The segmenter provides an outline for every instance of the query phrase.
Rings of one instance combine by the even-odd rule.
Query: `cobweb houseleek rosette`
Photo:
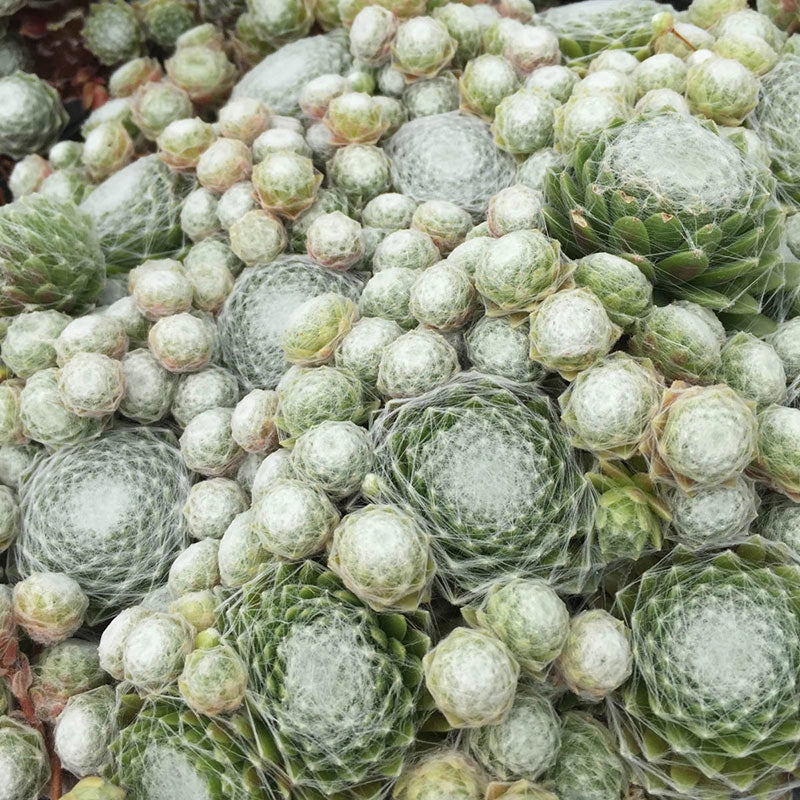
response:
[[[623,756],[634,766],[639,782],[651,793],[709,798],[777,797],[795,785],[800,755],[800,566],[785,564],[780,549],[758,536],[712,557],[696,555],[682,546],[617,594],[616,609],[632,629],[634,660],[633,677],[608,707]]]
[[[559,38],[560,48],[569,65],[584,71],[592,57],[607,49],[623,49],[633,53],[636,57],[642,59],[648,55],[652,32],[651,19],[656,12],[670,7],[660,5],[652,0],[587,0],[583,2],[548,9],[541,17],[541,23],[555,32]]]
[[[137,601],[165,580],[171,563],[189,541],[182,513],[190,487],[190,479],[171,432],[147,428],[119,428],[96,440],[62,448],[53,454],[39,459],[22,487],[20,497],[22,526],[10,556],[9,568],[23,578],[35,571],[64,571],[79,583],[90,600],[87,622],[94,625]]]
[[[361,283],[357,278],[321,268],[305,256],[289,255],[279,257],[271,263],[246,270],[240,275],[219,316],[219,329],[222,352],[226,362],[247,389],[273,389],[289,366],[281,345],[281,338],[290,316],[294,310],[307,300],[328,293],[337,293],[351,300],[357,300],[361,290]]]
[[[280,796],[268,777],[259,732],[245,709],[229,715],[213,717],[197,714],[179,697],[171,693],[157,694],[142,697],[135,693],[129,684],[121,684],[117,694],[117,715],[120,731],[110,747],[113,758],[112,775],[114,782],[126,791],[126,800],[275,800]]]
[[[800,201],[800,145],[797,138],[797,130],[800,123],[800,86],[797,80],[797,75],[800,68],[800,55],[785,53],[776,65],[762,80],[759,101],[752,115],[752,125],[764,142],[772,162],[772,169],[778,181],[779,192],[794,202]]]
[[[185,242],[180,222],[180,215],[184,198],[194,187],[194,179],[173,171],[154,154],[137,160],[107,178],[81,203],[80,208],[94,223],[109,273],[126,272],[148,259],[173,257],[180,252]]]
[[[780,240],[782,212],[770,202],[775,182],[768,170],[746,159],[729,140],[719,135],[714,124],[676,113],[665,113],[652,117],[638,117],[577,143],[566,170],[550,172],[547,179],[545,215],[550,235],[558,238],[571,258],[602,250],[623,256],[639,266],[664,298],[684,299],[743,319],[759,313],[763,297],[782,285],[781,261],[776,252]]]
[[[104,286],[106,274],[103,253],[90,219],[71,203],[62,203],[39,194],[34,194],[5,205],[0,212],[0,316],[16,314],[24,310],[55,309],[59,311],[83,311],[93,302]]]
[[[350,800],[382,797],[388,780],[398,777],[423,715],[421,658],[429,648],[426,613],[376,614],[345,589],[338,578],[314,562],[272,566],[230,598],[222,610],[226,639],[250,667],[246,703],[253,722],[268,729],[276,779],[289,797],[305,800]]]
[[[465,599],[504,575],[549,578],[560,584],[577,586],[587,574],[589,551],[588,494],[573,453],[547,399],[533,387],[475,373],[466,373],[419,397],[406,401],[390,401],[371,425],[375,447],[377,490],[383,499],[419,513],[431,531],[434,556],[444,588],[451,599]]]

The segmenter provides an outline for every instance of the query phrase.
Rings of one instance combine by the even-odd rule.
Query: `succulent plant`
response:
[[[340,518],[337,510],[323,492],[317,487],[296,479],[278,479],[268,486],[253,507],[252,525],[264,549],[276,556],[288,560],[304,559],[321,551],[324,547]]]
[[[197,714],[181,699],[166,695],[157,695],[143,699],[131,693],[122,696],[122,725],[118,736],[112,744],[115,761],[114,777],[116,782],[127,791],[126,797],[146,797],[151,790],[160,791],[165,789],[177,797],[203,791],[210,800],[262,800],[266,795],[262,786],[267,777],[255,765],[258,760],[253,744],[239,730],[239,726],[248,722],[240,716],[214,719]],[[172,765],[168,771],[164,771],[164,764]]]
[[[767,204],[773,178],[763,169],[745,160],[735,146],[695,119],[679,114],[665,114],[652,118],[637,118],[609,130],[575,150],[569,170],[560,176],[551,173],[546,186],[548,230],[565,244],[565,252],[572,257],[602,249],[631,259],[664,293],[738,316],[749,316],[759,311],[760,279],[768,275],[773,263],[779,212]],[[695,166],[675,167],[689,157]],[[666,156],[668,148],[675,148],[674,156]],[[593,185],[591,196],[584,191]],[[589,169],[582,173],[584,161]]]
[[[575,288],[562,290],[547,297],[530,314],[530,357],[543,365],[549,371],[557,371],[567,380],[574,378],[578,372],[587,369],[604,358],[622,333],[621,329],[610,320],[601,301],[590,289]]]
[[[408,615],[377,614],[364,606],[331,574],[310,561],[299,565],[278,566],[261,574],[224,608],[225,637],[247,663],[249,675],[247,697],[254,724],[270,744],[268,757],[285,778],[301,791],[349,795],[351,789],[366,797],[379,792],[382,779],[399,775],[419,722],[416,702],[421,686],[421,659],[428,647],[425,612]]]
[[[150,81],[158,81],[163,75],[160,63],[154,59],[146,57],[138,57],[130,60],[119,66],[109,77],[109,92],[112,98],[118,99],[131,96],[143,83]]]
[[[387,398],[404,398],[417,397],[442,385],[457,373],[459,365],[457,353],[450,343],[440,334],[425,328],[419,328],[407,332],[395,339],[386,346],[381,357],[376,384],[378,391]]]
[[[50,777],[50,768],[44,738],[40,732],[31,727],[25,721],[13,716],[5,715],[0,717],[0,765],[6,778],[4,789],[11,800],[23,800],[37,796],[46,788]]]
[[[661,395],[660,381],[650,362],[636,360],[621,351],[610,355],[599,363],[580,373],[559,398],[563,423],[572,435],[573,446],[589,450],[605,458],[617,457],[628,458],[635,454],[647,431],[649,423],[658,411]]]
[[[475,288],[484,300],[491,314],[512,314],[531,310],[548,295],[554,291],[563,278],[564,270],[561,263],[560,246],[537,230],[522,230],[509,233],[497,240],[487,251],[485,257],[479,260],[475,268],[474,279]]]
[[[391,161],[393,181],[397,190],[419,202],[445,198],[469,212],[476,212],[484,210],[490,197],[514,181],[514,165],[512,156],[500,150],[494,143],[488,126],[471,115],[452,112],[416,118],[402,125],[386,144],[385,149]]]
[[[780,323],[774,332],[769,336],[768,340],[783,362],[785,373],[788,381],[796,381],[800,375],[800,323],[795,318]]]
[[[23,310],[45,309],[50,308],[65,311],[82,311],[97,297],[105,280],[104,258],[89,220],[71,204],[61,203],[39,195],[31,195],[4,206],[0,215],[0,286],[3,296],[0,311],[3,315],[18,313]]]
[[[247,97],[259,100],[278,114],[288,114],[299,110],[298,102],[301,90],[312,79],[324,74],[343,73],[350,64],[350,56],[345,46],[334,36],[309,36],[287,44],[265,58],[242,78],[233,90],[233,98]]]
[[[570,64],[582,68],[594,56],[607,49],[622,48],[637,54],[645,54],[652,36],[651,19],[661,7],[651,0],[626,0],[620,3],[603,0],[584,0],[580,5],[566,6],[550,9],[542,16],[542,23],[557,34],[562,52]]]
[[[393,68],[404,74],[408,79],[432,78],[449,64],[456,52],[456,42],[451,36],[446,25],[441,20],[428,16],[421,16],[408,19],[399,26],[391,47]]]
[[[13,592],[14,618],[33,640],[40,644],[49,645],[55,644],[67,638],[82,625],[88,605],[88,600],[78,583],[67,574],[52,572],[34,572],[15,586]]]
[[[129,100],[115,101],[120,103],[119,114],[123,121],[127,121],[134,126],[134,133],[138,131],[150,141],[156,141],[158,137],[171,123],[191,116],[193,108],[191,99],[185,90],[167,80],[142,82]],[[104,105],[100,111],[95,113],[99,117],[96,121],[92,116],[82,128],[85,135],[88,124],[94,120],[97,125],[110,111],[103,113]]]
[[[529,359],[529,329],[525,323],[517,324],[512,317],[496,317],[484,316],[476,322],[466,335],[466,345],[470,361],[477,370],[483,373],[498,376],[522,383],[532,381],[540,376],[541,367]]]
[[[335,364],[357,376],[366,386],[376,387],[382,354],[388,345],[402,335],[403,329],[395,321],[378,317],[364,317],[357,322],[343,338],[337,347],[334,357]]]
[[[58,381],[58,391],[65,408],[80,417],[108,417],[118,408],[125,390],[125,376],[120,362],[100,353],[77,353],[59,370]]]
[[[281,337],[281,346],[288,361],[303,366],[314,366],[330,362],[337,345],[358,318],[358,309],[356,304],[346,296],[333,293],[326,293],[310,298],[297,307],[289,316]]]
[[[52,170],[48,161],[37,154],[29,154],[15,164],[8,179],[9,188],[15,200],[21,197],[40,190],[44,180],[51,174]]]
[[[279,342],[291,312],[306,300],[328,292],[335,292],[355,300],[359,289],[358,281],[347,276],[321,270],[308,259],[298,256],[284,256],[278,258],[267,270],[247,270],[237,282],[220,315],[219,324],[222,351],[227,363],[238,375],[247,388],[273,389],[288,366]]]
[[[390,172],[391,163],[384,150],[374,145],[358,144],[348,144],[336,150],[327,166],[330,183],[342,193],[352,206],[360,208],[376,196],[392,189],[392,178]]]
[[[143,424],[152,424],[164,418],[170,409],[177,386],[177,377],[164,368],[148,350],[136,349],[125,355],[120,363],[125,380],[125,388],[118,409],[123,416]]]
[[[13,319],[6,332],[0,350],[4,362],[19,378],[28,379],[38,372],[55,366],[57,362],[56,344],[60,335],[70,322],[70,318],[63,313],[53,310],[22,313]]]
[[[124,640],[122,654],[122,662],[125,679],[141,690],[158,692],[163,690],[179,676],[183,668],[185,659],[193,650],[193,629],[178,616],[157,612],[153,612],[133,625]]]
[[[17,70],[13,74],[0,78],[0,100],[3,111],[0,115],[0,152],[18,160],[28,154],[47,149],[56,141],[67,122],[67,116],[56,90],[34,74]]]
[[[394,800],[433,800],[447,793],[452,800],[480,800],[487,782],[485,775],[477,763],[460,749],[439,748],[425,754],[414,763],[407,766],[394,786]]]
[[[623,798],[628,788],[628,768],[618,754],[613,737],[605,725],[592,717],[578,711],[570,711],[562,716],[561,745],[555,765],[549,776],[559,800],[602,800],[606,798]]]
[[[486,797],[490,800],[496,800],[499,798],[506,798],[506,800],[556,800],[556,795],[546,789],[542,785],[533,784],[524,780],[511,783],[493,782],[488,785]]]
[[[363,387],[356,377],[336,367],[322,366],[315,368],[296,368],[291,381],[283,388],[279,388],[279,401],[275,422],[279,430],[286,434],[288,444],[320,423],[327,421],[343,421],[362,422],[376,404],[367,398]]]
[[[57,719],[54,731],[54,748],[63,766],[76,776],[83,777],[95,775],[111,763],[108,747],[116,734],[114,690],[104,685],[70,697]]]
[[[435,570],[429,547],[429,538],[412,516],[393,506],[370,505],[344,517],[334,531],[328,554],[328,567],[340,577],[347,588],[376,611],[413,611],[430,597],[430,588]]]
[[[537,678],[542,676],[549,666],[560,655],[569,631],[569,613],[564,603],[547,583],[540,579],[514,579],[492,585],[478,607],[464,606],[462,613],[469,624],[488,630],[506,645],[520,665],[523,674]]]
[[[80,584],[90,601],[87,619],[91,622],[105,620],[120,609],[137,601],[166,578],[166,571],[173,558],[185,545],[185,532],[180,513],[189,489],[189,479],[173,441],[167,434],[146,430],[117,430],[96,441],[64,448],[40,462],[20,496],[24,527],[12,550],[15,567],[24,576],[38,571],[63,570]],[[76,548],[75,542],[90,541],[92,547]]]
[[[109,272],[128,271],[149,258],[170,258],[180,251],[183,243],[180,222],[181,203],[191,187],[191,182],[173,172],[155,156],[147,156],[136,161],[112,175],[96,188],[80,207],[94,222]]]
[[[721,365],[721,349],[725,342],[724,329],[712,312],[694,303],[686,301],[678,301],[662,306],[654,306],[647,315],[635,323],[631,341],[631,351],[636,355],[650,359],[665,378],[685,380],[692,383],[705,384],[713,382]]]
[[[675,382],[663,395],[661,410],[651,423],[651,429],[641,451],[651,459],[650,474],[654,479],[673,483],[686,491],[722,484],[733,479],[746,468],[756,454],[758,427],[752,407],[725,384],[707,387],[691,387],[681,382]]]
[[[105,420],[99,417],[77,415],[65,405],[59,386],[59,370],[50,368],[41,370],[29,377],[20,393],[20,417],[23,431],[26,437],[54,449],[59,447],[93,439],[100,435],[105,424]]]
[[[774,405],[770,405],[758,412],[758,451],[752,471],[773,489],[783,493],[797,502],[800,495],[800,462],[797,457],[800,452],[800,409]]]
[[[721,352],[721,361],[719,375],[727,384],[739,392],[746,398],[760,405],[782,402],[786,396],[786,371],[781,358],[772,346],[745,332],[739,332],[730,338]]]
[[[306,235],[306,248],[310,257],[322,267],[339,270],[345,270],[357,264],[365,255],[365,244],[361,226],[359,223],[339,211],[319,214],[309,226]]]
[[[125,355],[128,345],[128,338],[123,325],[116,317],[104,314],[90,314],[73,320],[64,327],[55,342],[55,346],[58,365],[63,367],[77,353],[99,353],[117,359],[121,358]]]
[[[627,329],[652,307],[652,286],[640,269],[627,260],[607,253],[595,253],[579,260],[572,275],[577,286],[590,289],[602,302],[610,319],[616,324]]]
[[[103,0],[91,4],[81,32],[82,37],[88,49],[102,64],[111,66],[136,57],[140,54],[143,42],[143,33],[135,12],[131,6],[121,0]]]
[[[744,478],[738,478],[731,486],[715,486],[698,491],[690,495],[678,489],[672,490],[667,497],[671,516],[671,527],[677,540],[692,549],[710,548],[737,543],[749,534],[750,525],[758,516],[759,500],[752,483]]]
[[[775,67],[762,81],[758,104],[753,114],[755,128],[764,141],[772,161],[773,171],[778,180],[781,190],[792,198],[797,198],[800,191],[800,150],[790,133],[797,113],[797,87],[791,76],[795,74],[800,56],[790,53],[783,56]]]
[[[100,666],[97,642],[70,637],[51,646],[45,647],[33,661],[33,682],[29,692],[38,718],[45,722],[52,723],[59,717],[70,698],[108,683],[108,677]]]
[[[453,597],[461,597],[489,585],[505,574],[528,577],[553,575],[556,580],[576,580],[581,573],[583,518],[582,482],[565,439],[551,415],[547,401],[535,389],[488,376],[464,374],[422,396],[402,403],[390,402],[372,424],[381,496],[389,502],[410,507],[424,519],[434,534],[432,542],[440,573]]]
[[[223,642],[216,631],[205,631],[196,638],[196,648],[186,659],[178,684],[181,695],[195,712],[200,714],[215,715],[236,710],[241,706],[244,699],[247,682],[247,668],[233,648]]]
[[[543,197],[542,193],[523,184],[518,183],[497,193],[490,201],[487,213],[487,224],[492,235],[497,238],[513,231],[529,229],[542,226],[543,222],[542,212],[543,204]]]
[[[557,666],[560,676],[574,693],[588,700],[597,701],[609,695],[627,680],[632,671],[632,657],[630,632],[622,622],[600,608],[580,613],[571,619],[569,632],[557,662]]]
[[[511,710],[517,685],[519,666],[505,645],[498,639],[482,631],[466,628],[456,628],[423,658],[426,685],[437,707],[453,728],[478,728],[501,723]]]
[[[205,46],[199,45],[177,47],[172,57],[165,62],[165,68],[170,80],[185,91],[195,105],[206,105],[224,98],[229,92],[237,77],[236,67],[228,59],[223,50],[213,46]]]
[[[138,0],[136,8],[146,32],[147,38],[164,48],[172,48],[181,34],[193,27],[195,23],[195,12],[194,5],[188,0]]]
[[[778,566],[780,560],[764,540],[759,540],[703,559],[678,547],[672,558],[649,569],[618,596],[618,605],[631,627],[636,656],[632,680],[612,709],[623,754],[634,762],[647,787],[673,787],[703,798],[719,792],[746,792],[753,786],[781,786],[781,764],[793,759],[782,722],[792,715],[794,685],[774,676],[793,673],[796,650],[794,630],[797,611],[790,588],[796,567]],[[731,635],[747,669],[733,668],[731,659],[716,655],[730,646]],[[703,658],[698,660],[691,643],[702,641]],[[671,668],[668,673],[660,668],[665,653],[669,653]],[[772,755],[782,752],[787,760],[776,765]],[[647,747],[643,747],[643,726],[647,726]],[[680,751],[671,745],[680,739]],[[768,663],[769,678],[762,672]]]
[[[70,792],[61,797],[67,800],[124,800],[125,794],[123,790],[101,778],[96,776],[90,776],[79,781]]]
[[[541,776],[553,766],[561,744],[560,721],[551,701],[541,690],[528,686],[521,686],[507,715],[498,725],[487,725],[470,732],[468,741],[470,750],[491,775],[502,781],[510,781],[520,777],[532,781]]]
[[[670,521],[669,509],[659,496],[650,477],[643,473],[635,471],[635,467],[627,468],[614,461],[601,461],[599,471],[587,472],[586,477],[598,493],[594,516],[594,530],[597,544],[604,558],[610,563],[620,559],[637,559],[645,553],[661,548],[664,523]]]

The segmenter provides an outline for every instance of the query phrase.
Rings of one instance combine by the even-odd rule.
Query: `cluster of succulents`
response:
[[[67,118],[57,93],[15,49],[13,35],[0,40],[0,153],[15,160],[8,184],[14,200],[0,208],[0,800],[610,800],[788,800],[800,781],[800,12],[795,1],[694,0],[683,13],[653,0],[594,0],[537,8],[528,0],[99,0],[80,10],[82,44],[106,71],[108,100],[87,114],[78,140],[59,140]],[[0,18],[25,4],[0,0]]]

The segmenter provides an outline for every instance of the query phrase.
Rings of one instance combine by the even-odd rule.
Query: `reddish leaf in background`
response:
[[[89,4],[88,0],[61,0],[40,8],[24,8],[12,19],[12,25],[16,23],[20,34],[28,40],[35,59],[34,71],[58,90],[64,103],[78,98],[86,109],[98,108],[108,98],[103,89],[108,74],[90,52],[83,46],[81,35],[85,14]]]

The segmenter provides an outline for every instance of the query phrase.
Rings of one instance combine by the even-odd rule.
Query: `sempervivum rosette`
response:
[[[126,800],[152,800],[158,796],[179,800],[269,800],[273,795],[254,741],[250,734],[247,720],[239,713],[229,717],[209,717],[197,714],[179,698],[168,694],[152,695],[144,699],[133,693],[126,693],[124,683],[118,694],[118,713],[120,732],[110,747],[114,757],[114,781],[126,791]]]
[[[558,426],[547,398],[530,386],[474,373],[460,375],[443,386],[411,400],[390,402],[373,424],[379,491],[388,502],[408,506],[421,515],[433,532],[432,545],[440,574],[453,598],[475,593],[503,575],[552,576],[562,581],[581,580],[586,553],[583,481],[564,432]]]
[[[759,101],[753,115],[754,126],[765,143],[772,161],[773,170],[778,179],[782,191],[791,198],[800,199],[800,148],[796,135],[798,121],[800,117],[800,90],[796,78],[800,63],[800,54],[788,53],[783,56],[775,67],[763,80]]]
[[[643,57],[653,35],[651,24],[652,16],[663,7],[652,0],[625,0],[618,2],[611,0],[585,0],[585,2],[564,5],[548,10],[542,17],[542,23],[558,34],[561,51],[575,66],[584,68],[590,59],[606,48],[623,48]]]
[[[238,279],[219,317],[220,340],[225,361],[247,388],[273,389],[288,366],[281,344],[283,333],[293,311],[307,300],[331,292],[339,294],[350,300],[356,300],[360,292],[360,283],[357,279],[335,272],[321,269],[305,256],[293,255],[278,258],[266,268],[256,268],[245,271]]]
[[[421,660],[430,643],[422,629],[428,621],[424,611],[405,615],[375,613],[344,588],[336,576],[310,561],[297,565],[284,565],[269,569],[247,585],[223,608],[227,639],[249,666],[249,679],[246,701],[253,723],[266,729],[261,735],[263,750],[270,754],[279,784],[291,787],[291,796],[307,798],[367,798],[384,796],[385,780],[401,773],[406,752],[414,740],[420,713]]]
[[[129,270],[150,258],[165,258],[174,256],[183,247],[183,235],[180,223],[180,214],[183,200],[193,187],[193,181],[171,170],[155,154],[137,160],[110,176],[93,191],[80,207],[94,222],[109,272],[121,272]]]
[[[52,309],[63,311],[82,311],[93,302],[103,287],[105,280],[104,257],[90,220],[70,203],[62,203],[35,193],[4,206],[0,215],[0,315],[16,314],[23,310]]]
[[[800,758],[797,717],[800,706],[800,607],[797,594],[800,568],[783,564],[779,552],[764,540],[757,537],[734,549],[709,557],[697,556],[680,547],[617,595],[617,608],[631,627],[634,658],[633,677],[610,707],[622,753],[635,766],[639,783],[658,794],[678,792],[697,798],[734,798],[781,793],[789,772],[796,771]]]
[[[37,797],[46,786],[50,776],[50,771],[47,752],[42,734],[28,725],[22,719],[16,716],[0,716],[0,770],[3,776],[3,794],[11,800],[20,800]]]
[[[87,621],[92,624],[112,616],[116,611],[141,599],[145,594],[165,580],[171,561],[186,545],[187,531],[181,514],[191,483],[173,438],[167,433],[144,428],[115,430],[99,440],[63,448],[39,462],[21,491],[22,529],[11,553],[16,570],[24,577],[34,572],[63,571],[76,580],[90,599]]]
[[[760,311],[760,296],[769,288],[769,276],[778,261],[775,253],[780,237],[780,211],[768,204],[775,180],[765,168],[745,159],[733,144],[718,134],[713,126],[683,114],[667,113],[652,117],[639,117],[581,142],[572,152],[568,170],[550,173],[546,186],[548,230],[563,243],[566,254],[574,257],[604,249],[633,260],[665,295],[694,302],[744,318]]]
[[[484,211],[491,196],[512,183],[514,178],[514,161],[511,155],[500,150],[494,143],[488,126],[473,116],[456,112],[420,117],[404,124],[386,145],[386,152],[392,162],[393,180],[399,190],[420,202],[436,199],[446,199],[471,212]]]

